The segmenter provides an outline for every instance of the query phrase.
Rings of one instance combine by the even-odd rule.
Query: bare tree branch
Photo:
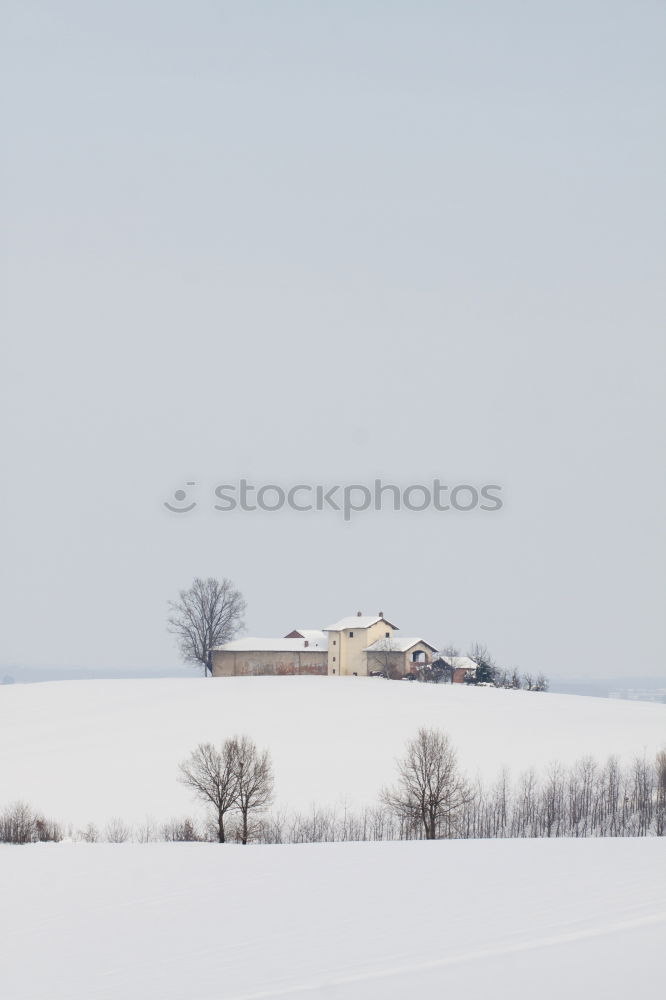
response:
[[[426,840],[453,836],[457,830],[459,816],[464,806],[472,800],[473,795],[467,782],[459,773],[456,753],[447,736],[439,730],[421,728],[414,739],[408,742],[405,756],[398,763],[398,783],[395,788],[383,790],[382,799],[392,812],[414,828],[421,828]]]
[[[201,744],[192,752],[189,759],[180,765],[180,781],[191,789],[199,799],[211,807],[214,812],[219,843],[224,843],[226,838],[225,827],[225,818],[229,812],[236,808],[238,791],[238,780],[235,768],[236,748],[236,740],[226,740],[220,752],[211,743]]]
[[[244,626],[243,617],[247,602],[229,579],[196,578],[189,589],[180,591],[178,601],[169,602],[168,630],[176,636],[180,652],[185,662],[203,665],[204,675],[212,674],[212,649],[231,640]]]
[[[241,816],[241,840],[244,845],[248,843],[250,814],[261,812],[270,802],[272,798],[274,780],[270,753],[266,750],[260,752],[252,740],[245,736],[234,741],[233,769],[237,785],[236,800]]]

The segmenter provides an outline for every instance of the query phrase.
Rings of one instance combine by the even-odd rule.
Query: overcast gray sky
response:
[[[179,662],[165,627],[165,603],[197,575],[231,576],[248,600],[248,634],[284,634],[296,626],[319,627],[349,613],[382,611],[405,632],[437,644],[485,641],[503,664],[562,676],[663,672],[663,358],[665,6],[657,0],[508,2],[171,0],[4,0],[2,18],[3,284],[0,664],[156,668]],[[362,512],[346,524],[336,513],[213,511],[212,488],[245,477],[259,483],[369,483],[376,477],[401,483],[501,483],[505,506],[498,512]],[[189,514],[170,514],[162,504],[188,481],[199,506]]]

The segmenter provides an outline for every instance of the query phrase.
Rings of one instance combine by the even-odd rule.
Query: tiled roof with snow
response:
[[[435,652],[436,648],[419,637],[392,637],[389,639],[384,638],[376,641],[366,648],[365,652],[404,652],[410,649],[418,643],[422,643]]]
[[[333,624],[326,627],[323,631],[339,631],[368,628],[379,622],[384,621],[392,628],[397,628],[380,615],[372,616],[355,615],[346,617]]]
[[[293,630],[293,631],[298,633],[301,637],[310,641],[310,643],[317,641],[318,642],[327,642],[327,635],[325,631],[314,629],[304,629],[298,628]]]
[[[441,659],[454,669],[463,669],[473,671],[475,671],[477,667],[476,661],[466,656],[450,656],[440,653],[439,653],[437,658]]]
[[[291,639],[281,638],[249,637],[235,640],[214,648],[214,651],[255,652],[310,652],[315,651],[326,652],[328,647],[327,638],[314,641],[306,639],[291,638]]]

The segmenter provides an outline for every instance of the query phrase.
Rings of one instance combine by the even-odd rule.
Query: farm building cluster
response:
[[[435,646],[419,637],[396,636],[399,629],[380,612],[376,615],[358,614],[345,617],[322,629],[296,628],[280,638],[262,638],[250,637],[233,640],[212,650],[213,677],[271,675],[384,676],[395,679],[416,677],[425,672],[444,677],[454,683],[462,683],[474,676],[477,664],[467,656],[454,656],[439,652]]]

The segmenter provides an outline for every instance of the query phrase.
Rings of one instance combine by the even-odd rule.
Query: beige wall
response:
[[[416,651],[420,651],[424,653],[425,657],[421,659],[421,663],[428,663],[432,662],[433,651],[425,642],[418,642],[405,653],[405,662],[411,664],[412,656]]]
[[[327,653],[323,650],[305,650],[298,652],[240,651],[213,651],[213,676],[243,676],[304,674],[327,675]]]
[[[375,641],[384,638],[387,632],[391,637],[396,631],[383,620],[368,628],[359,628],[352,626],[342,632],[329,632],[328,655],[328,674],[351,675],[355,673],[361,676],[367,676],[368,670],[367,658],[364,650]],[[351,638],[349,632],[354,632]]]
[[[339,675],[342,671],[342,660],[343,648],[341,642],[341,632],[329,631],[328,636],[327,671],[329,675]]]

